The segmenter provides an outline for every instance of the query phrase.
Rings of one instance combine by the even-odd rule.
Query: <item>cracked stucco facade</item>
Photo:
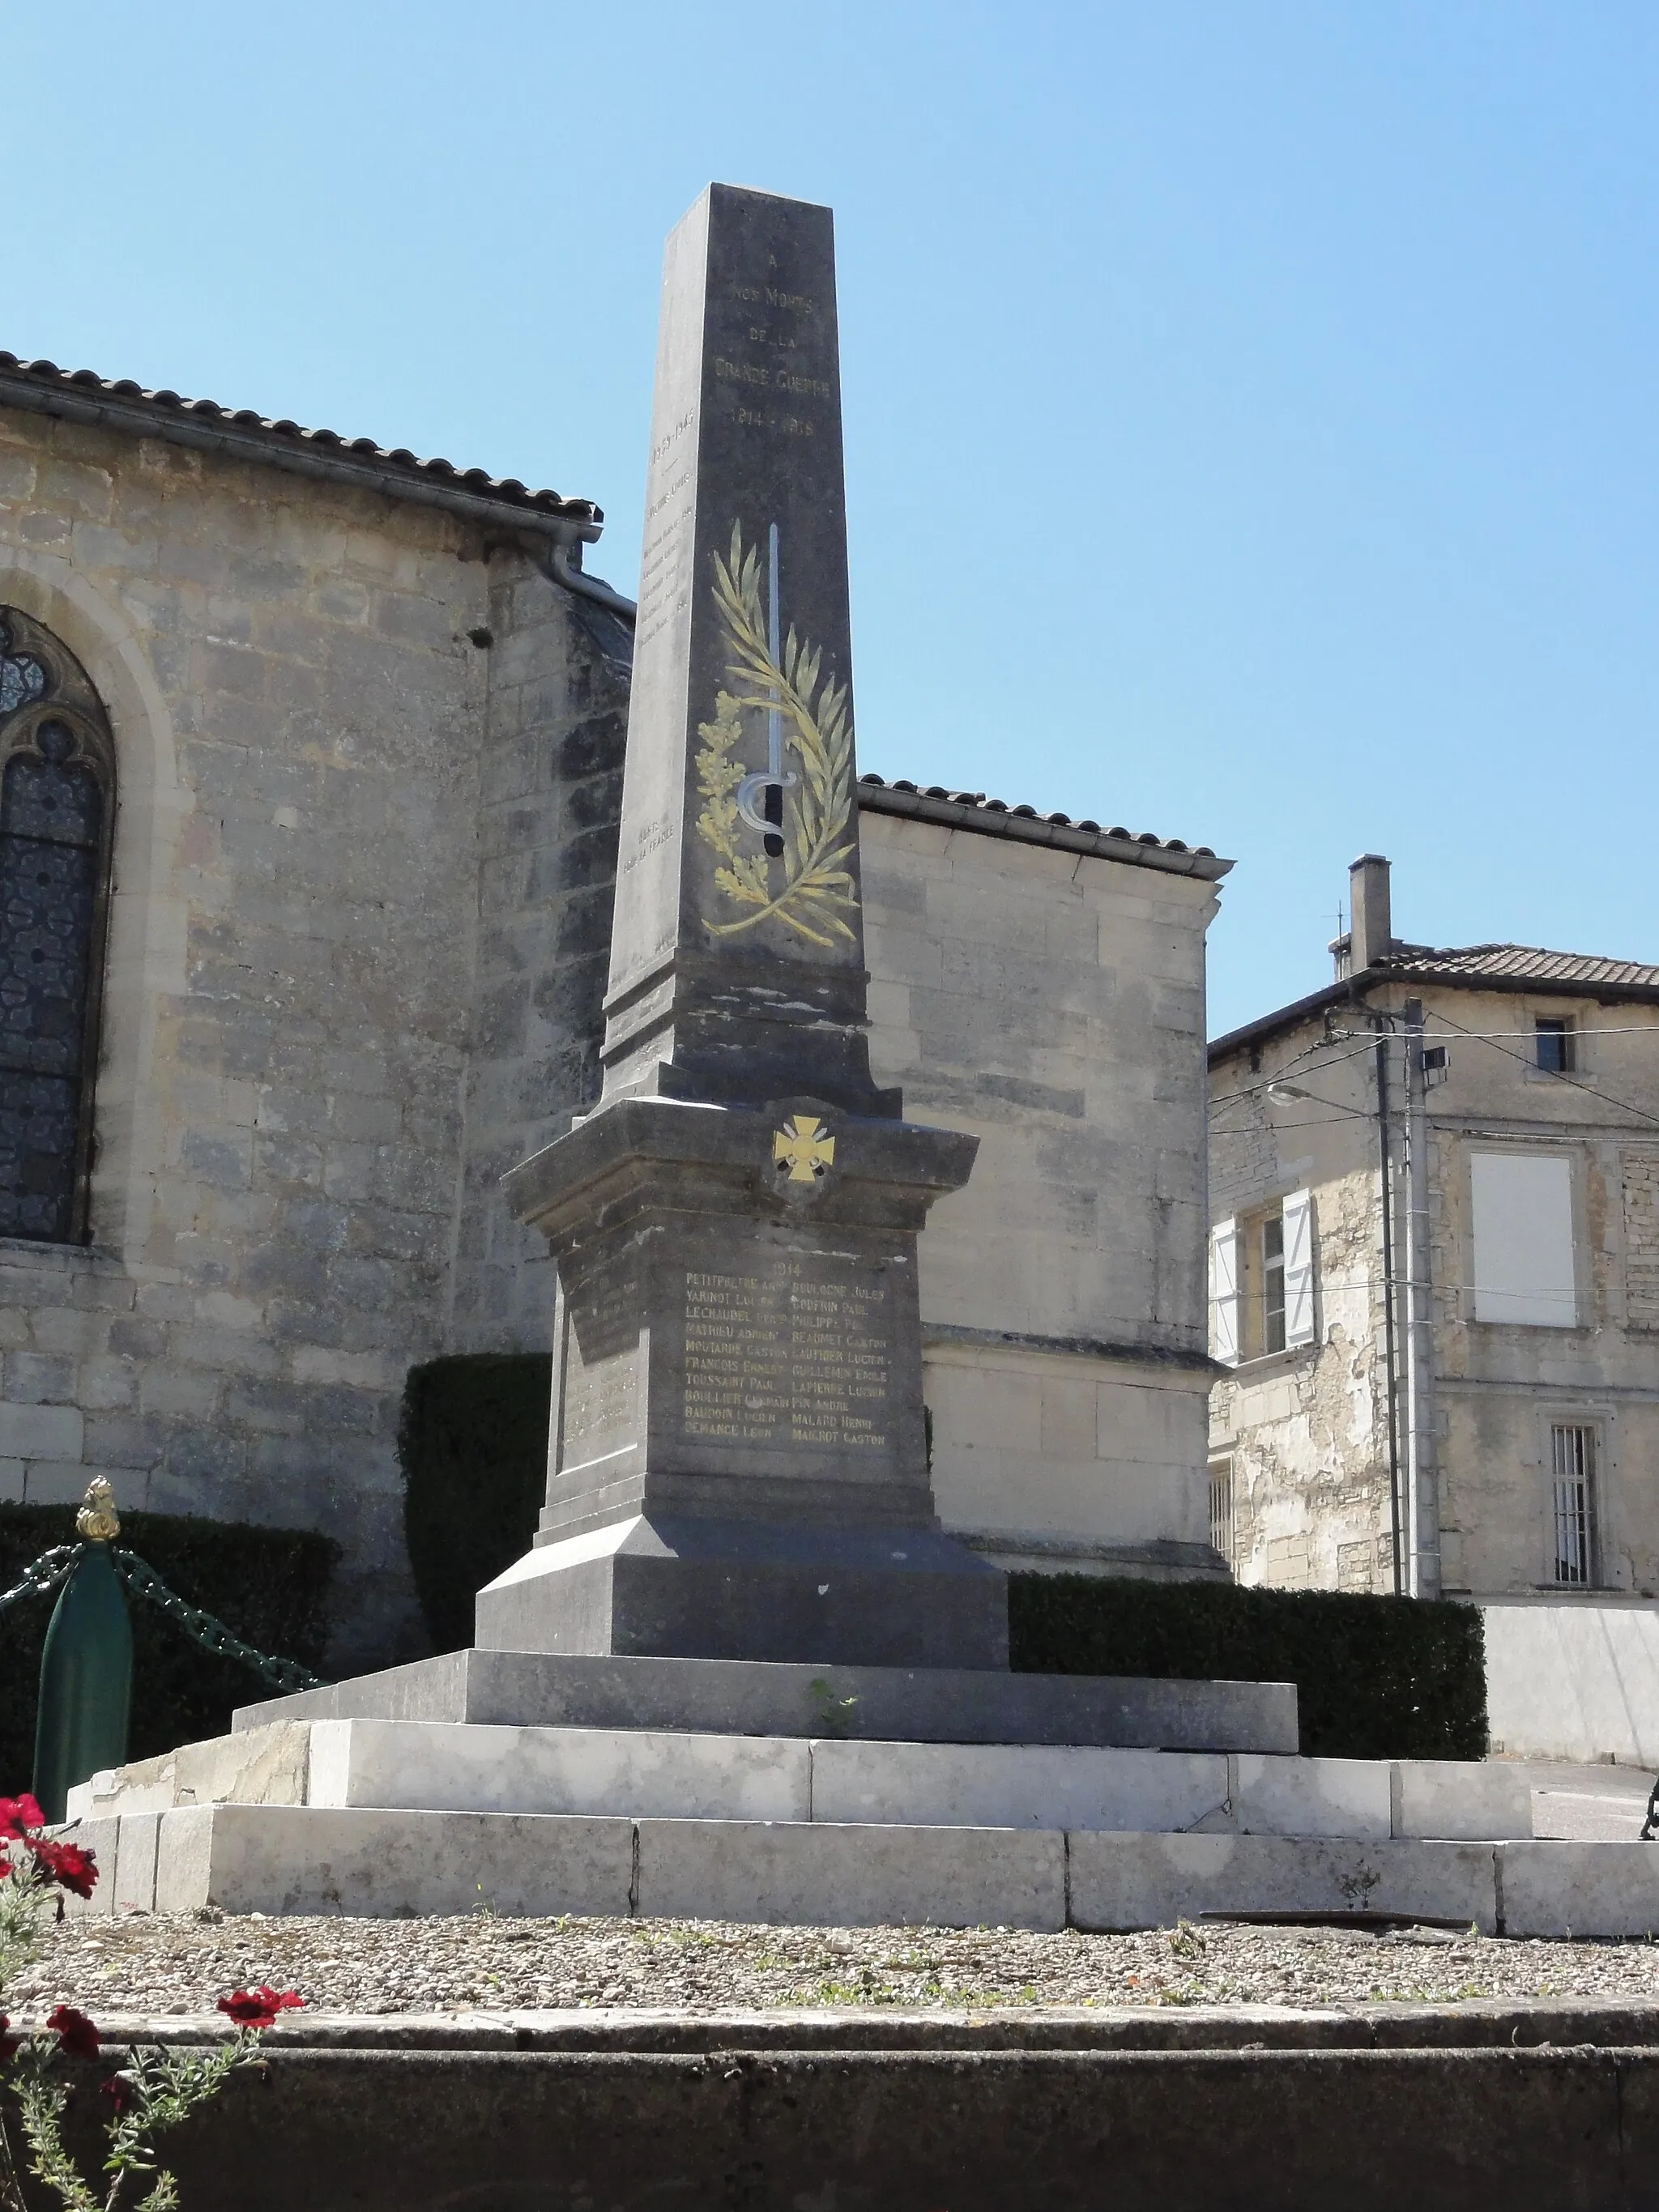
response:
[[[1431,1043],[1445,1047],[1448,1064],[1428,1091],[1434,1399],[1444,1588],[1449,1595],[1594,1602],[1597,1594],[1659,1594],[1659,1008],[1553,989],[1523,992],[1420,986]],[[1210,1451],[1217,1469],[1231,1465],[1235,1570],[1240,1580],[1282,1587],[1391,1590],[1394,1587],[1382,1278],[1382,1194],[1374,1051],[1358,1005],[1285,1029],[1211,1064],[1211,1218],[1252,1224],[1294,1188],[1313,1191],[1316,1340],[1304,1348],[1243,1359],[1212,1392]],[[1562,1327],[1479,1319],[1475,1309],[1470,1160],[1484,1152],[1567,1162],[1577,1305]],[[1590,1427],[1596,1438],[1595,1582],[1586,1593],[1565,1593],[1555,1577],[1550,1432],[1556,1424]],[[1565,1018],[1577,1025],[1577,1080],[1547,1074],[1529,1064],[1534,1020]],[[1410,986],[1369,982],[1364,1003],[1398,1016]],[[1390,1103],[1396,1121],[1402,1108],[1401,1053],[1394,1048]],[[1395,1177],[1396,1279],[1405,1206]]]

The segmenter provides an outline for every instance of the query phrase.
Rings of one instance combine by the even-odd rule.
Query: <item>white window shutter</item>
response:
[[[1231,1218],[1212,1226],[1210,1243],[1210,1303],[1213,1356],[1224,1364],[1237,1364],[1239,1359],[1239,1243],[1237,1221]]]
[[[1475,1320],[1480,1322],[1571,1328],[1577,1325],[1571,1166],[1565,1157],[1477,1152],[1470,1156]]]
[[[1313,1193],[1304,1188],[1288,1194],[1282,1202],[1285,1318],[1286,1348],[1314,1343],[1316,1334],[1314,1283]]]

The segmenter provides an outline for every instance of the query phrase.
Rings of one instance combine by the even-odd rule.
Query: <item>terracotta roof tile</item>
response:
[[[1486,980],[1596,988],[1659,988],[1659,966],[1504,943],[1493,943],[1463,948],[1436,949],[1413,947],[1398,950],[1386,963],[1386,972],[1432,979],[1471,982]]]
[[[1214,1067],[1235,1051],[1325,1013],[1331,1007],[1363,1003],[1371,991],[1391,983],[1422,983],[1519,994],[1532,990],[1589,997],[1604,1004],[1659,1002],[1659,966],[1498,942],[1461,948],[1432,948],[1395,942],[1389,959],[1320,989],[1211,1041],[1209,1063]]]
[[[978,792],[950,792],[944,787],[921,787],[908,779],[886,780],[871,772],[860,777],[860,805],[869,809],[930,820],[947,826],[1137,863],[1216,879],[1231,869],[1232,862],[1220,859],[1206,846],[1190,847],[1180,840],[1164,840],[1152,832],[1133,833],[1120,826],[1103,830],[1097,822],[1054,811],[1043,817],[1030,805],[1014,805]]]
[[[515,478],[494,478],[481,468],[461,470],[443,457],[420,459],[407,448],[384,449],[366,436],[349,440],[326,428],[306,428],[289,418],[266,418],[248,409],[229,410],[209,398],[189,399],[167,388],[147,390],[130,379],[106,380],[89,369],[66,371],[47,360],[26,361],[0,349],[0,405],[28,398],[48,413],[53,392],[81,405],[95,397],[113,404],[131,428],[142,429],[143,415],[152,416],[159,435],[186,417],[204,426],[222,425],[246,434],[253,459],[262,443],[276,461],[285,450],[307,447],[362,457],[385,471],[384,489],[396,491],[399,477],[406,478],[411,491],[422,485],[463,487],[474,496],[538,515],[552,515],[598,529],[604,512],[591,501],[565,498],[550,489],[531,490]]]

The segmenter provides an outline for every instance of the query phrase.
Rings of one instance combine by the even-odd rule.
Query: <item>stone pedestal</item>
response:
[[[909,1528],[878,1530],[652,1514],[534,1549],[478,1595],[476,1632],[480,1644],[496,1650],[840,1664],[881,1668],[1006,1668],[1009,1659],[1006,1577],[935,1529]]]
[[[939,1532],[927,1474],[916,1269],[916,1238],[932,1200],[965,1181],[977,1140],[793,1097],[761,1110],[626,1097],[601,1110],[507,1179],[515,1212],[546,1233],[560,1263],[549,1486],[536,1549],[478,1597],[478,1642],[494,1648],[948,1667],[1006,1666],[1006,1577]]]

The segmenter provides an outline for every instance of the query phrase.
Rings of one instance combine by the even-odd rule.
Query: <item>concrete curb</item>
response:
[[[666,2056],[732,2051],[1174,2051],[1659,2048],[1659,1996],[1652,2000],[1480,2000],[1453,2004],[1370,2004],[1343,2008],[1231,2005],[938,2008],[826,2007],[695,2012],[669,2008],[592,2007],[417,2014],[285,2015],[262,2039],[265,2051],[652,2053]],[[228,2040],[235,2032],[222,2014],[98,2013],[106,2042],[196,2045]]]
[[[816,2048],[758,2048],[756,2020],[681,2021],[682,2049],[628,2049],[604,2038],[620,2021],[586,2023],[587,2049],[503,2048],[509,2021],[450,2023],[472,2041],[447,2047],[368,2047],[365,2036],[409,2033],[415,2022],[311,2022],[308,2043],[273,2038],[266,2065],[244,2073],[167,2144],[186,2203],[223,2203],[231,2175],[239,2212],[656,2212],[679,2204],[738,2212],[1196,2212],[1454,2211],[1499,2203],[1506,2212],[1653,2212],[1659,2200],[1659,2048],[1580,2039],[1569,2048],[1519,2045],[1544,2027],[1653,2033],[1652,2008],[1510,2008],[1507,2048],[1499,2009],[1430,2008],[1409,2023],[1409,2048],[1268,2047],[1273,2032],[1328,2033],[1322,2014],[1133,2023],[1212,2039],[1203,2048],[1081,2048],[1075,2019],[995,2023],[1060,2033],[1060,2048],[918,2048],[915,2021],[879,2023],[913,2032],[907,2047],[854,2048],[848,2018],[818,2023],[837,2039]],[[71,2136],[98,2109],[88,2068],[70,2106]],[[1218,2047],[1223,2027],[1255,2031],[1244,2047]]]

